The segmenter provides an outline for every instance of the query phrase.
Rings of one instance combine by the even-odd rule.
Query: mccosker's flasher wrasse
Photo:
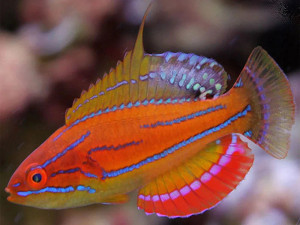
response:
[[[57,209],[81,206],[97,203],[120,203],[128,201],[128,192],[138,190],[137,206],[148,214],[155,213],[160,216],[175,217],[185,217],[203,212],[213,207],[231,192],[242,181],[252,165],[254,158],[249,147],[239,136],[245,136],[272,156],[281,159],[287,156],[291,128],[294,122],[294,102],[289,83],[285,75],[273,59],[259,46],[253,50],[233,87],[225,93],[228,77],[223,67],[214,60],[193,54],[167,52],[160,54],[149,54],[144,52],[143,41],[143,30],[148,8],[142,22],[133,51],[127,52],[122,62],[118,62],[116,67],[82,94],[66,112],[65,124],[55,132],[39,147],[24,160],[12,176],[5,190],[10,194],[7,200],[19,204],[48,209]]]

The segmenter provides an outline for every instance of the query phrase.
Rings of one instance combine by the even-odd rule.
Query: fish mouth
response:
[[[10,189],[11,188],[7,187],[5,189],[5,193],[6,191],[9,195],[7,198],[7,200],[11,201],[12,199],[11,193],[12,194]]]
[[[5,190],[5,192],[9,193],[10,195],[11,193],[11,191],[9,187],[6,187]]]

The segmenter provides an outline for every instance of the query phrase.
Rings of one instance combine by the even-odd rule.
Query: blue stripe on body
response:
[[[96,192],[96,190],[88,186],[78,185],[76,189],[76,190],[81,191],[86,191],[90,193],[91,193],[91,194]]]
[[[236,83],[234,87],[238,88],[236,87],[242,87],[243,85],[242,79],[240,77],[237,83]]]
[[[189,64],[192,65],[202,65],[207,62],[214,62],[214,60],[202,56],[198,56],[192,53],[188,54],[179,52],[178,53],[168,52],[164,52],[166,53],[156,54],[146,54],[150,56],[155,56],[162,57],[166,60],[164,61],[167,62],[173,57],[177,57],[177,61],[182,61],[186,59],[189,59]],[[103,113],[100,109],[97,113],[92,113],[88,115],[87,116],[77,120],[73,123],[61,133],[57,136],[54,139],[55,142],[64,132],[80,122],[82,122],[89,118],[99,115]],[[161,75],[160,76],[163,81],[166,77],[166,75],[165,71],[160,71],[159,74],[154,73],[153,72],[149,72],[149,74],[139,76],[139,79],[142,81],[155,78],[157,75]],[[138,82],[136,80],[132,80],[128,81],[124,80],[115,85],[106,89],[106,91],[114,90],[115,89],[129,82],[133,83],[133,84]],[[73,111],[74,114],[80,107],[81,107],[86,103],[98,97],[99,96],[106,94],[102,91],[97,95],[92,96],[91,98],[86,100],[83,104],[79,104]],[[173,84],[175,83],[175,79],[178,74],[178,71],[173,71],[172,76],[169,81],[172,85]],[[184,74],[178,84],[181,88],[184,84],[185,80],[190,78],[186,75],[188,74]],[[191,79],[188,84],[187,83],[186,89],[188,89],[192,86],[194,82],[194,81],[193,77]],[[106,109],[105,113],[110,112],[110,110]],[[70,119],[70,116],[68,116],[67,119]]]
[[[146,124],[141,126],[141,128],[154,128],[158,126],[171,126],[171,125],[179,123],[202,116],[209,113],[214,112],[218,110],[226,108],[225,106],[221,105],[216,105],[218,106],[207,108],[209,109],[199,111],[195,113],[190,114],[185,116],[180,117],[176,119],[167,121],[162,121],[164,122],[159,121],[155,123],[151,124]]]
[[[90,131],[86,131],[88,132],[80,137],[82,138],[80,138],[74,142],[66,148],[61,152],[56,155],[42,164],[42,165],[39,167],[44,168],[51,163],[55,161],[59,158],[60,158],[66,154],[66,153],[74,148],[81,143],[90,135]],[[30,170],[32,170],[38,167],[35,167]]]
[[[143,81],[148,79],[148,75],[143,75],[138,77],[140,78],[139,79],[142,81]]]
[[[244,110],[236,114],[217,126],[213,127],[198,134],[173,146],[169,148],[158,154],[156,154],[130,166],[117,170],[113,170],[108,172],[107,171],[103,171],[103,175],[102,179],[114,177],[118,176],[125,173],[129,172],[142,166],[146,164],[160,159],[163,158],[179,149],[188,145],[203,138],[228,126],[233,122],[242,117],[246,116],[246,115],[250,110],[251,112],[251,106],[247,105]]]
[[[168,64],[168,62],[172,57],[175,57],[179,55],[181,53],[166,52],[164,53],[152,54],[148,54],[146,55],[153,56],[163,57]]]
[[[80,168],[79,167],[75,168],[66,170],[60,170],[51,174],[51,177],[53,177],[57,175],[62,174],[71,173],[78,172],[78,171],[83,174],[87,177],[94,178],[98,178],[98,176],[94,174],[87,172],[84,171]]]
[[[186,86],[187,91],[193,84],[194,83],[194,79],[193,76],[187,85]]]
[[[169,81],[171,84],[174,84],[176,76],[177,76],[178,72],[179,71],[173,70],[172,72],[172,76]]]
[[[196,55],[192,55],[189,60],[189,64],[191,65],[195,65],[198,61],[200,58],[200,57]]]
[[[78,106],[72,111],[73,113],[77,111],[82,105],[83,104],[78,104]]]
[[[95,95],[91,97],[90,98],[85,100],[82,104],[78,104],[78,105],[75,109],[74,108],[72,112],[75,113],[76,111],[87,103],[96,98],[99,96],[101,96],[105,94],[103,91],[101,92],[97,95]],[[106,92],[110,92],[109,91],[117,89],[117,88],[129,83],[128,81],[124,80],[119,82],[113,86],[107,88],[106,91]],[[134,79],[130,80],[130,82],[134,84],[135,82],[136,84],[136,80],[132,80]],[[143,77],[142,79],[142,75],[140,78],[141,80],[144,79],[144,80],[148,78],[149,77]],[[70,117],[69,115],[68,120]]]
[[[91,194],[96,192],[96,190],[88,186],[78,185],[75,189],[73,186],[61,187],[46,187],[42,189],[38,190],[26,191],[21,191],[16,193],[20,196],[21,196],[25,197],[29,195],[36,194],[47,193],[45,192],[54,193],[65,193],[74,192],[75,190],[80,191],[86,191]]]
[[[164,72],[160,72],[161,79],[164,80],[166,79],[167,74]]]
[[[188,54],[180,54],[177,60],[181,62],[188,58]]]
[[[117,145],[119,146],[112,146],[114,145],[108,146],[104,145],[104,146],[94,148],[88,151],[88,154],[90,154],[96,151],[111,150],[119,150],[133,145],[137,145],[143,142],[142,140],[138,141],[133,141],[128,143]]]
[[[113,86],[107,88],[106,90],[107,92],[115,89],[125,84],[127,84],[129,83],[125,80],[122,81]]]
[[[251,130],[249,130],[245,132],[244,135],[245,136],[250,137],[251,139],[252,134],[253,134]]]
[[[202,65],[207,62],[209,61],[209,59],[205,57],[202,57],[204,58],[200,61],[200,65]]]
[[[101,92],[97,95],[95,95],[91,97],[90,98],[85,100],[83,103],[84,104],[78,104],[78,105],[75,109],[74,108],[72,112],[74,113],[81,107],[85,104],[89,102],[91,102],[89,101],[99,97],[100,96],[104,95],[104,92],[103,91]],[[70,119],[70,115],[66,118],[69,119]]]
[[[189,61],[189,65],[194,66],[197,64],[198,68],[196,69],[200,69],[201,68],[199,67],[208,62],[212,62],[212,66],[217,65],[219,65],[213,59],[207,58],[203,56],[199,56],[195,54],[191,53],[186,54],[188,53],[176,52],[178,53],[170,52],[164,52],[166,53],[152,54],[148,54],[146,55],[152,56],[163,57],[166,63],[168,63],[170,59],[176,57],[176,59],[178,62],[182,62],[186,60],[187,58]]]
[[[140,104],[146,105],[145,102],[145,101],[149,102],[147,104],[155,105],[166,104],[175,104],[178,102],[172,102],[171,99],[167,99],[165,100],[161,99],[157,100],[156,99],[152,99],[148,101],[147,100],[140,102],[142,101],[138,101],[134,103],[130,102],[126,105],[122,104],[119,106],[115,106],[111,108],[107,108],[103,110],[100,110],[95,113],[91,113],[75,121],[58,134],[53,140],[54,141],[58,140],[63,134],[64,133],[69,130],[73,127],[82,122],[86,121],[86,120],[102,114],[110,113],[110,112],[119,110],[128,109],[134,107],[139,107]],[[191,98],[184,98],[177,100],[180,102],[178,103],[190,102],[191,100]]]
[[[182,78],[179,82],[179,86],[182,87],[183,86],[187,75],[185,74],[183,74]]]

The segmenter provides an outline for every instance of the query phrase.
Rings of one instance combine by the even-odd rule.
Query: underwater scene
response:
[[[0,29],[0,225],[101,225],[173,225],[177,224],[198,225],[300,225],[300,88],[300,21],[299,2],[295,0],[242,0],[238,1],[228,0],[155,0],[129,0],[57,1],[16,0],[1,2]]]

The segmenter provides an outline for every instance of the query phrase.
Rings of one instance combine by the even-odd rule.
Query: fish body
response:
[[[294,120],[294,103],[287,79],[276,63],[262,48],[258,47],[253,51],[234,86],[225,94],[227,75],[222,66],[213,60],[192,54],[166,52],[162,54],[148,54],[144,52],[142,38],[145,14],[134,49],[125,55],[123,62],[118,62],[117,67],[85,92],[81,96],[66,113],[66,124],[55,132],[21,164],[12,177],[6,189],[11,195],[7,199],[16,203],[42,208],[66,208],[98,203],[121,203],[127,201],[129,192],[139,189],[138,200],[138,207],[148,213],[171,217],[184,217],[202,212],[214,206],[232,191],[246,175],[253,163],[253,155],[247,145],[238,136],[243,135],[257,144],[274,157],[284,158],[288,150],[289,133]]]

